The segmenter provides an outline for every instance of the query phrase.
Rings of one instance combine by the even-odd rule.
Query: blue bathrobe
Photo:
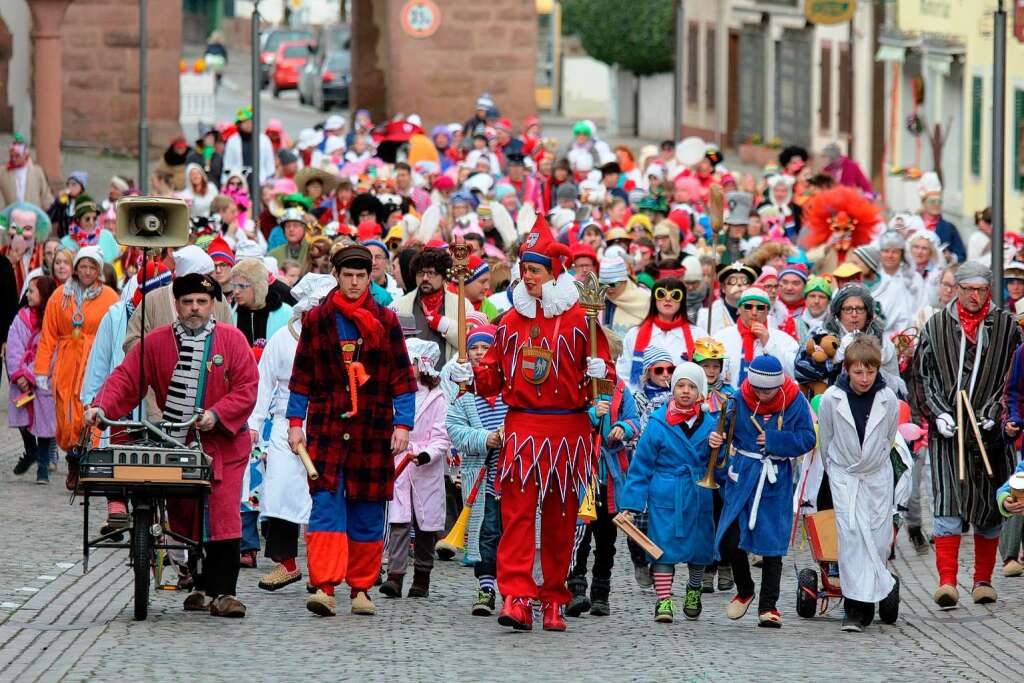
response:
[[[640,439],[627,473],[625,486],[619,499],[621,508],[635,512],[648,511],[648,535],[665,553],[656,561],[660,564],[692,563],[706,566],[718,558],[714,540],[714,520],[712,490],[700,487],[695,483],[704,477],[710,453],[708,438],[716,426],[713,418],[705,412],[700,413],[692,434],[687,437],[682,425],[670,426],[666,418],[667,405],[658,409],[651,417]]]
[[[736,398],[737,414],[732,444],[736,451],[730,462],[726,484],[722,492],[724,505],[717,529],[716,548],[733,522],[739,523],[739,548],[747,552],[769,557],[783,556],[787,553],[793,514],[792,460],[812,450],[817,442],[809,403],[802,395],[798,394],[784,411],[780,428],[778,413],[756,416],[766,434],[765,446],[757,444],[758,431],[751,420],[753,412],[741,396]],[[762,475],[764,479],[760,499],[756,501]]]

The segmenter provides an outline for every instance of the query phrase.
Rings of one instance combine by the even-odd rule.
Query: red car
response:
[[[271,76],[272,95],[277,98],[281,90],[294,89],[298,86],[299,74],[306,64],[311,55],[310,48],[312,42],[304,40],[282,42],[276,51]]]

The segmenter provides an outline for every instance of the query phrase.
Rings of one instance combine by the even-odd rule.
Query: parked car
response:
[[[260,59],[261,87],[265,87],[269,83],[272,70],[280,43],[288,41],[301,41],[314,42],[314,34],[307,29],[298,29],[287,27],[271,28],[261,34],[260,43]]]
[[[300,40],[281,42],[276,53],[272,71],[271,82],[272,93],[274,97],[278,97],[281,91],[297,88],[299,76],[311,56],[310,51],[311,45],[309,41]]]
[[[322,111],[327,111],[333,106],[344,106],[348,104],[351,79],[351,54],[347,50],[328,53],[323,59],[317,61],[316,56],[308,62],[300,77],[298,88],[300,102],[312,105]]]

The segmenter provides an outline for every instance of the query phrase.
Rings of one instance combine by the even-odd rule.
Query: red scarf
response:
[[[797,397],[800,393],[799,387],[790,377],[784,377],[784,381],[779,391],[768,401],[761,401],[754,392],[754,388],[750,385],[749,380],[745,380],[741,386],[741,395],[746,405],[757,415],[765,415],[783,412]]]
[[[440,314],[444,299],[444,287],[428,295],[420,294],[420,302],[424,310],[428,315],[432,316]]]
[[[667,322],[654,315],[644,320],[639,327],[633,353],[642,355],[648,346],[655,326],[663,332],[667,332],[674,329],[682,329],[687,351],[687,357],[692,358],[694,351],[694,344],[691,329],[684,315]]]
[[[333,304],[339,313],[354,323],[363,339],[365,348],[379,348],[383,342],[384,334],[384,329],[381,323],[366,306],[369,298],[369,288],[355,301],[348,301],[340,291],[336,291],[331,299]]]
[[[803,298],[792,305],[780,298],[778,300],[784,305],[787,311],[787,317],[779,327],[779,329],[792,337],[796,340],[800,342],[797,332],[795,318],[803,312],[805,305]]]
[[[681,408],[675,399],[669,402],[666,414],[666,419],[670,426],[676,426],[697,416],[701,409],[701,403],[697,402],[689,408]]]
[[[937,225],[941,218],[941,215],[922,214],[922,219],[925,225],[928,230],[935,231]]]
[[[742,339],[743,360],[748,364],[753,361],[754,353],[754,348],[757,337],[744,323],[737,315],[736,324]]]
[[[970,343],[976,343],[977,339],[977,332],[978,328],[989,312],[991,304],[991,299],[989,298],[977,313],[972,313],[963,308],[958,299],[956,306],[961,326]]]

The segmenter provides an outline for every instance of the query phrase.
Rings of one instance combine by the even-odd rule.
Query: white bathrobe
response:
[[[308,524],[311,508],[311,500],[306,472],[301,462],[288,445],[288,422],[286,414],[290,393],[288,387],[298,340],[289,328],[294,327],[298,333],[299,321],[294,321],[275,332],[265,347],[259,362],[259,380],[257,402],[248,422],[249,429],[258,432],[262,441],[265,420],[270,416],[272,424],[269,440],[263,445],[267,454],[260,511],[262,516],[286,520],[298,524]]]
[[[883,387],[876,395],[867,421],[863,445],[859,438],[846,393],[838,387],[830,387],[823,396],[819,409],[819,452],[830,482],[837,526],[840,581],[844,597],[874,604],[888,596],[896,582],[886,566],[893,535],[894,483],[890,452],[897,437],[898,403],[896,396],[890,389]]]

